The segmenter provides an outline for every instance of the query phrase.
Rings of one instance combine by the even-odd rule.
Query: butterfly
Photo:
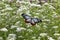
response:
[[[28,15],[23,13],[22,16],[24,18],[26,23],[30,23],[31,25],[35,25],[40,22],[42,22],[42,20],[37,18],[34,18]]]

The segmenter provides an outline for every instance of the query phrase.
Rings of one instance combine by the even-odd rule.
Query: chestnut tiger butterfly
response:
[[[26,23],[30,23],[31,25],[35,25],[37,23],[42,22],[42,20],[37,18],[32,18],[32,17],[28,15],[23,13],[22,16],[25,20]]]

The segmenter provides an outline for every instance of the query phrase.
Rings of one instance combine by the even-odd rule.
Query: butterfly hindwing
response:
[[[35,23],[43,22],[41,21],[43,20],[36,18],[32,18],[32,21],[33,19]]]
[[[26,24],[27,23],[30,23],[31,21],[31,19],[25,19]]]
[[[38,24],[36,23],[42,22],[42,20],[37,18],[32,18],[31,22],[29,22],[33,25]]]

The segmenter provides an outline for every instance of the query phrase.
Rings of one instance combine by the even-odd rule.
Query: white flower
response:
[[[54,18],[59,17],[55,14],[53,14],[52,17]]]
[[[1,12],[3,12],[7,9],[2,9]]]
[[[3,40],[3,37],[0,37],[0,40]]]
[[[57,14],[54,10],[52,13],[54,13],[56,15]]]
[[[52,17],[54,18],[58,17],[56,12],[53,12]]]
[[[28,30],[27,31],[32,32],[34,31],[30,29],[26,29]]]
[[[8,0],[9,3],[15,1],[13,0]]]
[[[27,27],[28,28],[32,26],[30,23],[26,23]]]
[[[7,7],[6,10],[13,10],[11,7]]]
[[[9,34],[7,38],[7,40],[16,40],[16,34]]]
[[[4,31],[6,32],[9,31],[5,28],[1,28],[0,31]]]
[[[11,5],[5,4],[6,9],[4,10],[14,10],[9,6]]]
[[[45,9],[39,9],[41,10],[37,10],[42,13],[43,11],[44,13]]]
[[[24,9],[20,9],[20,8],[16,11],[18,12],[23,10]]]
[[[21,1],[17,0],[16,3],[19,2],[19,3],[30,4],[29,2]]]
[[[12,24],[11,29],[16,28],[19,26],[15,26],[13,25]]]
[[[45,19],[42,21],[50,22],[50,19]]]
[[[60,37],[58,37],[58,40],[60,40]]]
[[[42,16],[43,19],[47,18],[45,17],[47,16]]]
[[[32,39],[36,39],[35,35],[34,37],[33,35]]]
[[[30,6],[41,7],[41,5],[34,4],[30,4]]]
[[[47,26],[45,25],[42,26],[45,28],[47,28]]]
[[[39,15],[39,13],[36,13],[36,15]]]
[[[34,18],[38,18],[38,16],[34,16]]]
[[[5,4],[6,9],[7,7],[11,7],[9,6],[11,5]]]
[[[60,36],[60,33],[55,33],[54,36]]]
[[[50,5],[48,3],[44,3],[44,5]]]
[[[45,37],[43,36],[47,36],[47,33],[40,33],[40,36]]]
[[[31,16],[30,11],[28,9],[26,12],[27,15]]]
[[[48,37],[49,40],[56,40],[51,37]]]
[[[21,7],[16,11],[19,12],[25,10],[27,10],[26,6],[22,6],[21,4]]]
[[[5,0],[1,0],[3,1]]]
[[[18,36],[18,38],[23,38],[23,36]]]
[[[15,30],[18,32],[22,30],[26,30],[26,28],[20,27],[19,27]]]
[[[55,9],[51,4],[49,8],[51,9]]]
[[[16,25],[20,24],[20,21],[18,21],[15,23]]]
[[[40,26],[37,24],[36,23],[36,27],[40,30]]]
[[[58,26],[54,26],[51,28],[58,28]]]
[[[38,39],[42,38],[40,37],[39,35]]]

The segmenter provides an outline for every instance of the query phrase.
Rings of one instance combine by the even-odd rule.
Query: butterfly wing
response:
[[[23,13],[22,15],[25,20],[26,23],[29,23],[31,20],[31,16],[28,15]]]
[[[30,23],[35,24],[41,22],[42,22],[42,20],[37,18],[32,18],[32,22]]]
[[[31,19],[31,16],[28,15],[23,13],[22,15],[24,19]]]
[[[26,19],[28,20],[25,19],[26,24],[27,23],[30,23],[31,21],[31,19]]]
[[[37,18],[33,18],[32,21],[33,19],[35,23],[43,22],[42,21],[42,20]]]
[[[33,19],[32,21],[31,19],[31,23],[30,21],[31,25],[35,25],[36,24]]]

